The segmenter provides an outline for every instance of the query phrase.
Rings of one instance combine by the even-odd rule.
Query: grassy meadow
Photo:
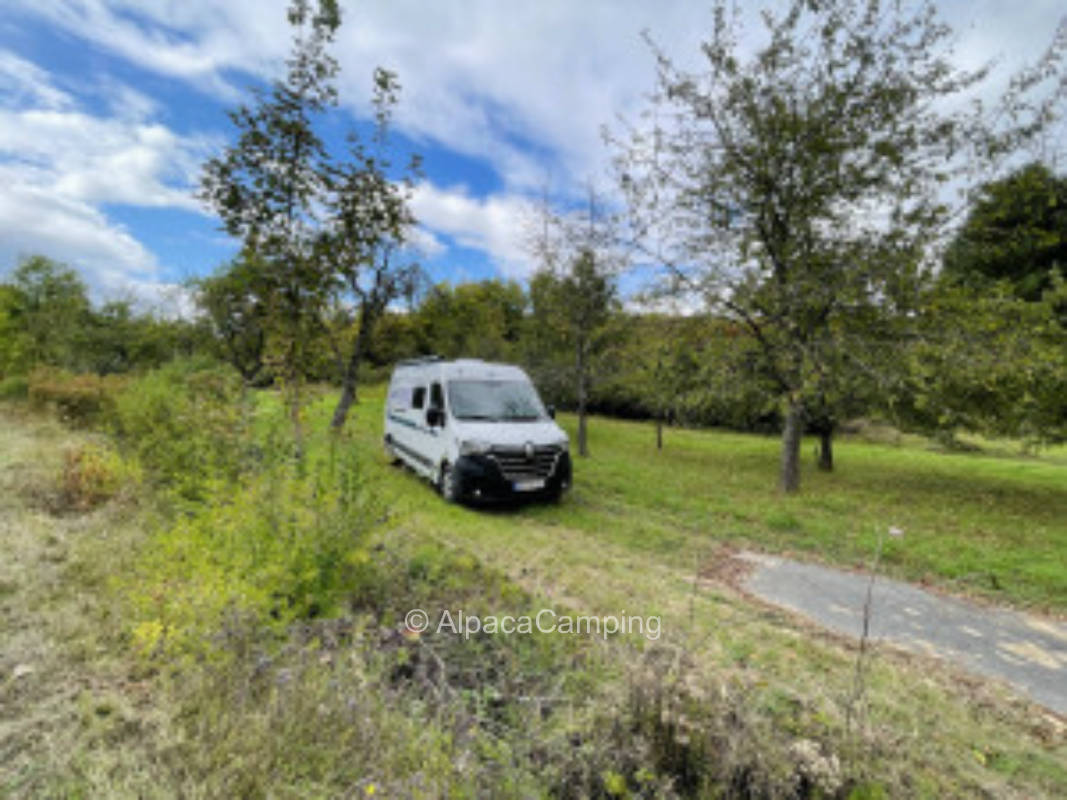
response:
[[[324,433],[334,394],[323,390],[307,409],[306,459],[293,466],[277,395],[269,392],[210,405],[227,391],[205,372],[194,402],[177,401],[174,385],[195,385],[179,374],[143,379],[119,405],[112,434],[70,429],[21,406],[0,406],[0,611],[6,633],[0,666],[0,795],[15,797],[824,797],[1059,797],[1067,786],[1067,727],[1001,686],[961,675],[939,661],[876,648],[857,694],[855,646],[746,598],[722,578],[731,548],[748,547],[859,568],[870,560],[878,532],[893,524],[906,532],[886,545],[884,568],[891,574],[986,600],[1062,613],[1067,605],[1063,552],[1067,551],[1067,462],[1062,451],[1021,458],[999,444],[971,453],[938,453],[920,439],[869,434],[838,442],[836,473],[817,473],[810,458],[801,494],[785,498],[775,491],[776,439],[712,431],[668,430],[660,452],[649,424],[592,419],[589,458],[576,460],[574,490],[558,505],[474,508],[446,504],[421,478],[388,463],[380,447],[383,387],[366,387],[340,441]],[[661,616],[661,637],[615,636],[401,634],[399,625],[409,608],[484,615],[537,613]]]
[[[509,531],[524,539],[533,529],[561,528],[675,568],[693,570],[724,544],[786,554],[859,569],[870,563],[879,533],[893,525],[905,530],[904,538],[885,541],[881,568],[893,576],[1006,604],[1067,613],[1067,448],[1054,448],[1038,456],[1009,455],[1004,444],[986,443],[993,452],[944,453],[918,437],[855,434],[835,443],[837,470],[828,474],[815,469],[814,440],[807,442],[802,493],[785,497],[775,489],[779,439],[720,431],[666,429],[664,450],[657,451],[652,425],[594,417],[590,427],[590,459],[575,458],[575,488],[561,506],[529,506],[509,513],[447,508],[409,473],[389,482],[398,506],[412,509],[426,528],[462,533],[471,548],[490,547]],[[367,450],[377,447],[381,437],[381,387],[367,390],[351,427]],[[573,437],[576,425],[573,417],[561,413],[559,422]]]

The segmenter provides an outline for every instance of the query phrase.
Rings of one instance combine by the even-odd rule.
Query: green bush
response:
[[[99,445],[87,444],[65,452],[60,475],[56,511],[89,511],[139,484],[140,475],[136,465],[125,462],[114,449]]]
[[[64,423],[83,428],[100,425],[110,417],[114,410],[116,399],[125,384],[125,379],[117,376],[100,376],[92,374],[75,374],[63,370],[42,367],[33,371],[28,379],[27,394],[32,404],[39,408],[53,408]]]
[[[139,651],[172,653],[211,652],[210,638],[232,614],[259,626],[282,629],[292,621],[335,613],[351,595],[382,592],[366,589],[376,583],[379,571],[365,542],[377,510],[374,496],[364,488],[353,448],[337,448],[308,464],[278,461],[247,477],[241,486],[226,484],[198,505],[198,513],[179,515],[173,523],[149,537],[139,558],[140,566],[126,587],[135,609],[133,636]]]
[[[19,400],[27,398],[29,385],[29,380],[27,376],[23,375],[13,375],[0,379],[0,399]]]
[[[156,484],[188,500],[203,498],[212,487],[235,479],[249,456],[250,404],[234,371],[208,359],[179,359],[129,382],[116,397],[110,419],[112,430],[125,450],[142,464]]]

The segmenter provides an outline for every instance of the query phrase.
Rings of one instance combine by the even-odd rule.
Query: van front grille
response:
[[[488,455],[493,459],[506,479],[513,482],[526,480],[547,479],[554,471],[562,449],[554,445],[534,447],[532,457],[528,457],[523,447],[494,447]]]

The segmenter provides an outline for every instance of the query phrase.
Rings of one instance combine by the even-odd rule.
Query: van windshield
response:
[[[453,417],[460,420],[505,421],[534,421],[548,418],[545,410],[533,386],[525,381],[457,380],[448,383],[448,400]]]

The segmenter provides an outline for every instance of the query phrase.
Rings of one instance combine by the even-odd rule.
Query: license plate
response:
[[[525,481],[516,481],[513,485],[513,489],[520,492],[535,491],[544,488],[545,482],[544,480],[527,480]]]

